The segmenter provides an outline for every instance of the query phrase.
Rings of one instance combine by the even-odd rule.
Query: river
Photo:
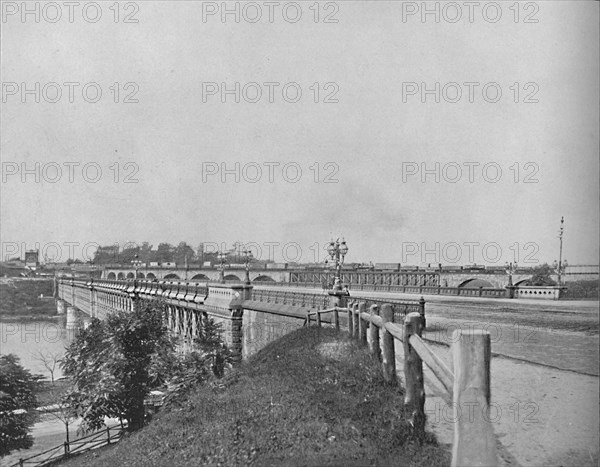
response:
[[[23,322],[13,321],[0,321],[0,354],[14,354],[20,358],[21,365],[35,374],[40,374],[46,379],[50,379],[51,375],[42,362],[34,357],[40,353],[47,355],[58,355],[62,356],[65,352],[65,348],[69,345],[73,338],[73,333],[66,330],[66,317],[62,316],[56,319]],[[55,379],[60,378],[62,373],[57,363],[54,375]]]

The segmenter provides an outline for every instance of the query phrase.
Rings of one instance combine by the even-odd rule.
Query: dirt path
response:
[[[504,465],[541,466],[598,466],[599,420],[598,377],[560,370],[500,357],[494,357],[491,364],[492,408],[491,417],[494,421],[494,431],[501,445],[499,453]],[[452,420],[456,415],[441,396],[442,392],[431,372],[426,369],[425,374],[427,395],[425,408],[428,420],[428,429],[435,433],[441,443],[451,445],[453,433]],[[445,345],[430,344],[435,352],[450,366],[450,349]],[[396,346],[399,375],[402,377],[403,354],[402,349]]]

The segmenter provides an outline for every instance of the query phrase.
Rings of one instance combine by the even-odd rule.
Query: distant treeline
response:
[[[206,251],[204,244],[200,244],[196,249],[184,242],[180,242],[177,246],[167,243],[159,243],[156,248],[148,242],[144,242],[139,245],[126,246],[122,249],[118,245],[100,246],[97,250],[93,260],[94,264],[129,264],[136,259],[146,264],[154,262],[159,263],[164,263],[173,262],[177,264],[192,263],[198,263],[202,264],[206,262],[213,264],[219,263],[218,252],[212,251]],[[243,263],[244,259],[243,252],[239,249],[232,249],[227,252],[228,254],[227,262],[232,263]],[[253,261],[263,263],[266,261]]]

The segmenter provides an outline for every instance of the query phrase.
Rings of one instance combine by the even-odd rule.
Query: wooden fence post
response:
[[[339,311],[337,307],[336,306],[334,312],[333,310],[334,325],[336,330],[338,331],[340,330],[339,315]]]
[[[419,301],[419,311],[422,321],[422,328],[425,329],[426,329],[425,307],[425,303],[426,303],[423,297],[421,297]]]
[[[111,443],[110,434],[110,429],[107,425],[106,429],[107,433],[107,444],[110,444]]]
[[[382,333],[383,331],[382,340],[382,364],[384,380],[388,383],[395,384],[396,380],[395,351],[394,338],[383,326]],[[384,327],[386,322],[393,322],[394,316],[392,307],[389,303],[382,305],[381,316]]]
[[[425,414],[424,410],[425,398],[425,394],[423,374],[423,366],[421,358],[415,350],[410,344],[410,336],[415,335],[422,336],[422,318],[420,314],[414,312],[407,315],[404,322],[403,336],[404,358],[405,390],[405,397],[404,401],[405,409],[409,415],[409,420],[416,432],[420,433],[424,433],[425,423]]]
[[[372,323],[370,323],[369,332],[370,341],[369,346],[370,352],[379,360],[381,360],[381,351],[379,333],[379,327]],[[379,309],[378,305],[370,305],[370,314],[379,316]]]
[[[347,309],[348,307],[348,313],[347,311],[348,317],[348,329],[350,337],[352,337],[354,328],[353,323],[353,302],[348,302]]]
[[[353,304],[352,308],[353,318],[353,332],[352,334],[354,338],[358,338],[360,337],[359,332],[359,324],[358,307],[359,304],[356,300]]]
[[[322,323],[320,310],[319,312],[318,310],[316,314],[317,318],[317,326],[320,327],[321,327]]]
[[[491,344],[489,332],[481,330],[472,330],[468,331],[456,330],[453,334],[453,342],[452,347],[454,372],[453,403],[455,412],[454,423],[454,439],[452,453],[452,466],[481,466],[498,465],[496,450],[496,444],[490,412],[490,376]],[[498,418],[496,413],[492,418]]]
[[[367,321],[362,318],[361,313],[366,313],[366,302],[360,302],[358,308],[358,312],[359,334],[359,342],[362,344],[367,345]]]

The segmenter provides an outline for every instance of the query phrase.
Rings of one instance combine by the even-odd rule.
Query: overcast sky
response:
[[[462,3],[462,17],[452,24],[457,12],[440,3],[440,23],[432,15],[408,14],[422,2],[360,1],[321,2],[316,23],[313,2],[297,2],[303,17],[293,23],[299,8],[282,1],[269,21],[269,5],[240,3],[240,22],[232,14],[221,18],[217,3],[140,1],[121,4],[116,24],[113,2],[99,2],[102,17],[94,23],[95,7],[76,7],[70,23],[68,7],[58,1],[63,16],[54,23],[58,10],[41,2],[39,23],[33,14],[21,17],[21,2],[3,2],[1,147],[2,163],[1,231],[3,256],[19,243],[19,250],[53,242],[63,245],[62,260],[67,260],[66,242],[110,244],[129,241],[215,243],[253,242],[262,245],[263,260],[272,241],[276,260],[314,261],[314,243],[321,247],[334,235],[344,235],[349,245],[348,261],[460,264],[551,261],[558,258],[558,229],[561,216],[565,217],[564,257],[572,264],[599,264],[598,2],[540,2],[520,5],[517,23],[513,2],[501,3],[501,18],[495,23],[495,8],[476,9],[470,22],[468,7]],[[99,86],[103,95],[94,103],[85,101],[82,92],[85,83],[89,101]],[[232,91],[240,85],[239,104],[234,93],[220,96],[221,82]],[[31,90],[40,82],[40,92],[22,95],[23,82]],[[222,181],[222,163],[230,170]],[[421,95],[423,84],[434,93]],[[258,9],[263,17],[253,24]]]

